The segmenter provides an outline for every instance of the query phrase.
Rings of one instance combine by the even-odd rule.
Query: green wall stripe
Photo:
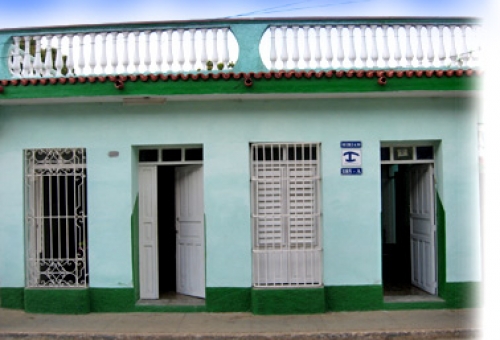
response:
[[[89,289],[65,289],[61,288],[43,289],[25,289],[24,293],[25,311],[33,313],[58,314],[85,314],[90,312],[90,304]]]
[[[135,303],[135,292],[133,288],[122,288],[118,289],[112,288],[90,288],[90,303],[92,312],[129,312],[134,311]]]
[[[323,313],[326,311],[325,300],[325,288],[302,288],[294,289],[252,289],[252,312],[255,314],[269,315],[278,314],[308,314]]]
[[[437,279],[438,287],[438,296],[444,298],[444,292],[446,288],[446,219],[444,207],[441,200],[439,195],[436,190],[436,204],[437,212],[436,210],[437,228],[437,257],[438,275]]]
[[[139,265],[139,196],[137,195],[134,206],[131,218],[132,248],[132,268],[133,272],[134,292],[135,300],[138,300],[140,297],[140,288]]]
[[[246,312],[251,310],[251,288],[216,287],[218,288],[208,287],[206,289],[206,299],[207,311],[214,312]]]
[[[14,288],[4,287],[0,289],[0,307],[4,308],[17,309],[24,309],[24,287],[18,288]]]
[[[333,286],[325,287],[325,298],[328,310],[333,311],[359,311],[378,310],[382,309],[383,303],[383,289],[382,285],[365,285],[361,286]]]
[[[439,91],[462,90],[471,90],[476,89],[477,77],[461,76],[444,77],[439,78],[434,76],[429,78],[425,76],[408,78],[404,76],[400,78],[396,77],[388,78],[385,86],[377,85],[377,77],[369,78],[346,77],[338,78],[334,77],[310,78],[287,78],[253,79],[253,86],[245,86],[243,78],[238,79],[176,80],[140,81],[126,81],[123,90],[116,90],[113,82],[109,81],[89,83],[33,85],[6,85],[0,99],[45,98],[116,96],[151,95],[192,95],[215,94],[230,94],[313,93],[343,93],[366,92],[385,92],[423,90]]]

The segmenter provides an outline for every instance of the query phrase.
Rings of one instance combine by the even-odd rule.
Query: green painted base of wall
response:
[[[5,288],[0,288],[0,307],[4,308],[17,309],[24,309],[24,288],[9,288],[3,287]]]
[[[251,288],[214,288],[206,287],[206,299],[207,311],[214,312],[246,312],[251,310]]]
[[[477,282],[460,282],[441,285],[439,290],[442,301],[426,302],[384,303],[383,289],[382,285],[350,286],[329,286],[322,288],[276,289],[220,288],[211,287],[206,289],[206,304],[199,306],[165,305],[149,305],[137,304],[134,288],[46,289],[0,288],[0,308],[23,309],[27,312],[36,313],[65,314],[83,314],[91,312],[208,312],[251,312],[264,315],[279,314],[311,314],[329,311],[407,310],[412,309],[445,309],[476,308],[482,306],[481,284]]]
[[[53,288],[51,289],[25,289],[24,293],[25,311],[33,313],[62,314],[85,314],[90,312],[90,294],[88,289],[69,289]]]
[[[446,306],[451,309],[460,308],[474,308],[482,306],[482,287],[481,283],[477,282],[455,282],[453,283],[446,283],[445,287],[440,295],[446,302]]]
[[[378,310],[382,309],[383,295],[383,287],[380,285],[366,285],[362,286],[333,286],[325,287],[325,297],[327,309],[331,311],[359,311]]]
[[[90,294],[91,312],[129,312],[134,311],[135,305],[135,293],[133,288],[123,288],[119,289],[111,288],[90,288]]]
[[[252,312],[255,314],[269,315],[274,314],[308,314],[323,313],[326,311],[325,304],[325,288],[301,288],[299,289],[252,289],[251,295],[252,297]]]

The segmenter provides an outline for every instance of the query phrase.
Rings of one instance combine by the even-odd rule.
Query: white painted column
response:
[[[433,47],[432,30],[433,26],[431,25],[427,25],[426,27],[428,42],[427,55],[427,59],[429,63],[429,66],[432,67],[434,62],[434,51]]]
[[[343,62],[344,64],[344,53],[343,44],[342,33],[343,27],[342,25],[338,25],[336,28],[337,38],[337,59],[339,63],[339,67],[342,68],[344,67]]]
[[[378,56],[377,35],[377,25],[371,25],[370,28],[372,36],[372,45],[371,58],[373,63],[373,67],[376,68],[378,67]]]
[[[35,55],[34,62],[33,66],[35,74],[39,77],[41,77],[43,73],[43,66],[41,58],[41,36],[36,36],[34,37],[35,41]]]
[[[331,68],[333,67],[333,52],[331,38],[332,25],[326,25],[325,27],[326,33],[327,43],[325,55],[325,59],[326,59],[328,63],[328,67]]]
[[[47,37],[46,35],[47,42],[44,66],[45,66],[44,75],[45,77],[49,77],[51,76],[51,72],[53,69],[52,47],[52,36],[48,35]]]
[[[383,47],[382,58],[384,61],[385,67],[388,68],[389,66],[390,55],[388,41],[388,25],[382,25],[383,39]]]
[[[30,46],[31,36],[25,36],[24,39],[24,53],[22,75],[24,77],[28,77],[32,75],[32,67],[30,50]]]
[[[287,31],[288,27],[287,26],[283,26],[281,27],[282,37],[282,49],[280,57],[283,64],[283,69],[287,69],[288,67],[287,63],[288,61],[287,41]]]
[[[68,42],[68,53],[66,61],[67,72],[67,76],[70,76],[74,75],[74,50],[73,46],[74,42],[74,35],[70,34],[68,36],[67,34]]]
[[[322,56],[321,47],[320,34],[321,26],[316,25],[314,28],[315,32],[315,36],[316,40],[315,45],[315,54],[316,68],[321,68],[321,64]]]
[[[275,64],[277,59],[277,54],[276,50],[275,37],[276,26],[271,26],[270,29],[270,55],[271,69],[275,69],[276,68]]]
[[[362,25],[360,26],[361,38],[361,43],[360,60],[362,61],[362,65],[365,69],[367,65],[368,53],[367,55],[366,38],[366,30],[367,26],[366,25]]]
[[[303,60],[304,58],[306,68],[310,68],[310,64],[311,56],[309,42],[309,29],[310,27],[306,25],[307,26],[303,26],[304,41],[303,44],[304,51],[303,56]]]
[[[21,52],[20,45],[21,37],[15,36],[14,38],[13,36],[14,44],[14,48],[12,64],[12,70],[14,77],[20,77],[21,73],[21,59],[20,50]]]
[[[411,67],[414,56],[412,49],[411,42],[411,35],[410,37],[411,31],[411,25],[405,25],[405,31],[406,49],[405,53],[406,65],[407,67]]]
[[[84,52],[85,48],[84,41],[85,35],[84,33],[80,33],[76,36],[78,36],[79,42],[79,54],[78,63],[79,73],[83,75],[84,73],[85,75],[85,65],[86,65],[85,61],[85,57]]]
[[[128,72],[129,63],[129,49],[128,44],[130,32],[124,32],[122,33],[123,41],[123,57],[122,59],[123,71],[126,75],[129,71]]]

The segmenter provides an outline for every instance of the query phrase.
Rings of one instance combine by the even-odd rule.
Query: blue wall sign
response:
[[[362,141],[340,141],[341,150],[342,166],[341,171],[341,175],[362,175],[362,168],[360,167],[362,164],[362,151],[361,153]]]
[[[361,148],[362,146],[362,142],[360,141],[341,141],[340,145],[342,149],[343,148]]]
[[[341,174],[344,175],[362,175],[362,168],[341,168]]]

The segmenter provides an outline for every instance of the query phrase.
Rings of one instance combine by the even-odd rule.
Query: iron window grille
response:
[[[320,193],[320,143],[256,143],[251,145],[251,174],[253,261],[253,285],[257,287],[309,286],[318,286],[322,284],[322,263]]]
[[[25,151],[25,220],[27,240],[27,287],[86,287],[88,283],[87,212],[86,150],[82,148],[61,148],[57,149],[31,149]]]

